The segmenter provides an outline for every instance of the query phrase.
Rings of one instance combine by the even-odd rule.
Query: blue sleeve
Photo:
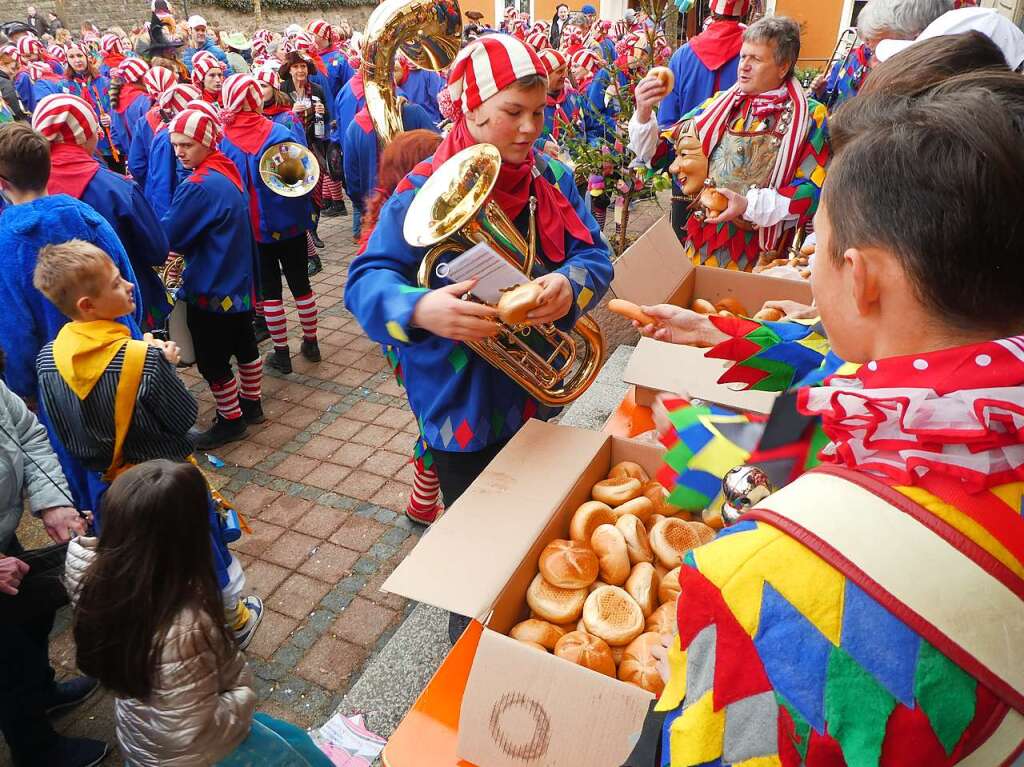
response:
[[[4,380],[9,388],[21,397],[35,397],[37,393],[35,355],[48,339],[43,337],[42,329],[33,314],[30,302],[17,285],[18,279],[0,279],[0,299],[4,306],[4,311],[0,312],[0,338],[3,342],[5,357]],[[31,286],[31,275],[27,275],[27,283]]]
[[[121,222],[121,231],[127,235],[128,241],[123,243],[126,250],[134,254],[136,262],[155,267],[162,266],[167,259],[170,248],[165,232],[152,207],[145,198],[139,186],[132,181],[130,192],[130,205],[127,216],[129,220]]]
[[[225,65],[225,77],[235,73],[232,68],[225,52],[215,45],[209,42],[207,50]]]
[[[143,124],[146,119],[144,115],[136,125],[135,131],[130,143],[127,159],[127,167],[131,175],[139,185],[144,185],[148,167],[149,147],[152,141],[153,135],[147,122]]]
[[[136,297],[142,296],[142,291],[124,247],[111,225],[96,214],[99,220],[96,233],[96,240],[95,244],[109,255],[125,279],[133,283]],[[123,317],[118,319],[131,329],[134,338],[141,338],[140,327],[144,313],[144,309],[142,300],[137,300],[135,312],[132,317]]]
[[[192,71],[192,59],[196,51],[194,48],[186,48],[183,55],[183,62],[190,74]]]
[[[403,123],[405,130],[425,129],[438,134],[438,129],[436,123],[425,109],[418,104],[410,103],[406,104],[403,116]]]
[[[663,127],[674,125],[680,119],[682,110],[680,100],[680,92],[684,79],[683,69],[685,56],[689,50],[688,43],[673,53],[668,65],[674,76],[674,85],[672,89],[657,107],[657,117],[659,125]]]
[[[335,143],[342,145],[344,141],[344,135],[347,125],[343,123],[341,116],[344,112],[343,106],[346,89],[342,88],[338,92],[334,98],[332,103],[334,120],[330,135],[330,140]]]
[[[169,211],[162,219],[161,223],[166,234],[170,250],[180,253],[188,253],[204,230],[207,222],[206,212],[210,205],[205,191],[199,183],[184,182],[180,184],[175,191]]]
[[[358,139],[362,132],[360,126],[353,121],[345,129],[343,144],[343,172],[345,179],[345,185],[348,192],[353,201],[362,208],[362,202],[364,193],[359,165],[358,146]]]
[[[19,99],[22,103],[27,111],[31,112],[34,106],[32,95],[32,85],[29,76],[25,73],[21,73],[15,77],[15,89]]]
[[[126,147],[130,149],[130,143],[125,124],[125,113],[119,113],[115,111],[110,113],[111,121],[110,130],[112,140],[122,154],[126,155]]]

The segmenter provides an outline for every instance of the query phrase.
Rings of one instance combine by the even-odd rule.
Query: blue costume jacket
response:
[[[205,51],[210,53],[225,65],[225,77],[235,73],[230,64],[224,51],[212,42],[207,35],[201,45],[196,48],[186,48],[183,57],[183,62],[191,74],[192,68],[192,57],[199,51]]]
[[[691,49],[689,45],[685,45],[674,52],[668,64],[675,77],[675,87],[658,106],[657,117],[659,125],[663,128],[670,128],[684,116],[717,93],[731,88],[737,82],[739,55],[733,58],[716,71],[709,70]]]
[[[250,224],[247,198],[229,177],[205,162],[178,186],[170,209],[162,220],[172,249],[184,256],[185,266],[179,298],[205,311],[231,313],[247,312],[253,310],[258,253]]]
[[[361,209],[375,187],[377,178],[378,140],[368,113],[364,107],[348,126],[344,137],[343,150],[344,173],[346,188],[353,202]],[[402,108],[403,124],[406,130],[425,129],[437,132],[437,128],[425,110],[416,104],[405,102]]]
[[[410,405],[419,418],[424,437],[431,448],[447,451],[474,452],[509,440],[529,417],[546,417],[553,413],[539,411],[539,405],[519,386],[463,344],[426,333],[410,325],[415,305],[427,290],[417,287],[416,272],[427,249],[408,246],[403,236],[404,219],[414,196],[427,179],[420,165],[399,186],[383,208],[366,250],[352,262],[344,302],[372,340],[395,347],[403,370]],[[563,329],[573,326],[584,311],[596,305],[614,276],[608,248],[592,215],[586,210],[571,173],[562,164],[537,155],[537,170],[563,193],[589,231],[593,244],[567,237],[565,261],[554,265],[540,258],[545,267],[568,277],[575,298],[570,313],[556,324]]]
[[[273,114],[269,114],[265,107],[264,116],[273,122],[286,128],[293,134],[293,140],[305,146],[307,145],[306,133],[301,120],[290,110],[277,112]]]
[[[0,217],[0,260],[6,268],[0,269],[0,298],[5,308],[0,314],[0,346],[6,354],[5,380],[9,388],[21,397],[38,398],[36,359],[42,347],[54,339],[68,319],[33,286],[33,274],[39,249],[45,245],[62,243],[72,239],[80,239],[90,242],[108,253],[124,277],[135,284],[137,297],[139,289],[129,260],[116,234],[107,221],[88,205],[66,195],[53,195],[19,205],[7,206]],[[51,441],[71,488],[77,507],[81,509],[95,509],[103,486],[97,473],[88,471],[62,447],[43,411],[39,415],[50,436]],[[135,316],[120,318],[130,329],[134,338],[142,338],[137,319],[141,314],[141,301],[137,301]]]
[[[154,130],[150,121],[150,113],[148,109],[135,123],[132,130],[132,136],[127,155],[127,168],[133,178],[140,186],[144,188],[149,161],[149,153],[155,134]]]
[[[157,219],[161,219],[169,210],[176,188],[191,173],[180,164],[174,154],[168,131],[164,128],[155,135],[150,146],[148,162],[143,189],[144,196],[151,206]]]
[[[127,157],[135,127],[139,120],[152,107],[152,100],[146,95],[138,95],[123,112],[111,112],[111,134],[114,141],[125,157]]]
[[[26,74],[23,83],[26,83],[28,88],[28,99],[26,100],[22,94],[22,90],[18,90],[19,97],[28,111],[34,111],[37,103],[47,96],[63,92],[63,86],[61,81],[42,79],[32,82]]]
[[[321,59],[327,68],[327,82],[328,88],[325,92],[329,100],[333,101],[353,75],[354,71],[343,53],[335,50],[321,55]]]
[[[292,130],[273,122],[270,132],[257,152],[250,154],[240,149],[225,136],[221,140],[219,149],[236,165],[249,198],[250,218],[257,242],[274,242],[299,236],[312,226],[312,211],[310,195],[292,198],[282,197],[272,192],[261,180],[258,166],[260,157],[271,144],[294,141]]]
[[[78,96],[86,100],[92,105],[98,120],[103,113],[109,116],[111,112],[109,93],[109,78],[102,76],[87,81],[79,78],[65,80],[63,86],[64,91]],[[109,130],[101,129],[97,147],[100,153],[105,156],[111,156],[111,144],[108,136]]]
[[[445,87],[446,83],[437,73],[422,69],[412,69],[402,84],[402,89],[408,100],[422,107],[427,113],[435,125],[439,125],[443,119],[439,109],[437,97],[441,89]]]
[[[595,76],[586,89],[585,97],[581,99],[584,119],[585,132],[588,143],[595,146],[608,141],[614,133],[617,115],[619,111],[617,101],[612,98],[606,98],[606,92],[612,82],[609,73],[602,69]]]

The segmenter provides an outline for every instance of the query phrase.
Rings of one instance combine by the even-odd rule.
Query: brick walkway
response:
[[[403,515],[413,476],[408,460],[416,433],[413,417],[376,344],[368,340],[342,303],[343,285],[353,250],[348,217],[322,221],[324,271],[313,279],[319,302],[322,362],[314,365],[297,356],[299,331],[296,311],[286,298],[295,372],[287,377],[268,371],[264,380],[265,424],[251,428],[245,440],[212,452],[225,466],[216,469],[203,455],[197,456],[213,482],[249,520],[253,532],[232,547],[246,570],[249,588],[264,599],[267,612],[247,655],[256,677],[261,710],[308,728],[325,722],[366,663],[386,642],[411,607],[404,599],[379,592],[379,586],[417,542],[421,530]],[[111,696],[98,696],[58,726],[62,732],[103,738],[114,744]],[[74,674],[74,653],[67,609],[59,614],[51,645],[52,660],[61,677]],[[213,398],[194,368],[182,373],[200,403],[200,425],[205,427],[213,417]],[[654,204],[645,203],[630,229],[640,233],[661,214]],[[45,544],[40,524],[27,519],[19,533],[27,546]]]

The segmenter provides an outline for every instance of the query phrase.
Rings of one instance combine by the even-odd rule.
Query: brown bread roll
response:
[[[617,519],[627,514],[637,517],[640,521],[645,523],[654,513],[654,507],[650,500],[644,496],[640,496],[613,508],[613,512]]]
[[[749,316],[746,307],[737,299],[731,296],[727,296],[718,301],[715,305],[716,310],[720,312],[725,311],[737,316]]]
[[[649,482],[650,478],[645,469],[637,463],[628,461],[624,461],[613,466],[608,475],[607,479],[624,478],[631,478],[636,479],[643,483]]]
[[[562,637],[556,645],[554,653],[561,658],[614,678],[616,674],[615,663],[609,647],[606,642],[597,637],[585,632],[572,632]]]
[[[525,323],[529,312],[541,305],[543,301],[543,286],[533,281],[513,288],[502,293],[497,304],[497,311],[501,320],[507,324],[515,326]]]
[[[699,545],[704,545],[714,539],[717,534],[716,530],[709,526],[701,522],[689,522],[691,529],[695,531],[699,540]]]
[[[645,562],[640,562],[634,566],[624,587],[628,594],[638,603],[645,618],[649,617],[660,604],[658,594],[660,581],[652,564]]]
[[[688,522],[670,517],[661,521],[652,528],[649,535],[650,544],[659,562],[668,567],[675,567],[681,564],[683,556],[690,550],[700,545],[700,540],[696,531],[691,528]]]
[[[659,587],[659,599],[662,604],[670,603],[674,605],[679,595],[681,589],[680,582],[680,567],[676,567],[668,572],[661,581]]]
[[[547,650],[552,650],[557,642],[566,632],[557,626],[547,621],[534,619],[529,619],[519,623],[511,629],[508,635],[519,641],[536,643]]]
[[[645,632],[653,632],[660,635],[674,635],[677,631],[676,602],[673,600],[662,604],[646,619]]]
[[[582,612],[582,608],[588,592],[585,588],[576,590],[564,589],[550,585],[539,572],[530,584],[527,593],[527,602],[530,608],[544,620],[554,623],[566,623],[578,620]]]
[[[698,298],[693,301],[691,305],[691,310],[697,313],[705,315],[710,315],[718,313],[715,307],[711,302],[704,299],[700,299]]]
[[[666,516],[659,514],[653,514],[645,523],[645,527],[648,532],[648,536],[655,525],[662,520],[667,518]]]
[[[642,494],[651,501],[654,507],[654,514],[666,516],[674,516],[681,513],[681,509],[673,505],[668,502],[669,493],[657,480],[652,480],[645,483],[642,488]]]
[[[622,533],[626,543],[630,564],[635,565],[640,562],[652,563],[655,559],[649,543],[647,531],[640,519],[631,514],[626,514],[618,518],[615,524],[616,528]]]
[[[574,514],[570,524],[570,538],[575,541],[589,545],[594,531],[602,524],[614,524],[616,518],[609,505],[596,501],[588,501],[581,505]]]
[[[774,322],[782,320],[784,317],[784,313],[778,309],[769,307],[765,307],[755,314],[753,320],[770,321]]]
[[[644,633],[637,637],[626,647],[618,668],[618,678],[622,681],[635,685],[652,693],[659,697],[664,688],[664,683],[658,669],[658,659],[652,654],[652,647],[661,646],[661,637],[654,633]]]
[[[612,585],[622,585],[629,576],[630,568],[627,545],[621,532],[613,525],[606,524],[598,527],[591,539],[591,545],[599,560],[600,580]]]
[[[583,618],[588,632],[605,640],[609,645],[618,646],[627,644],[644,630],[645,621],[641,608],[625,590],[614,586],[609,586],[597,590],[588,596],[584,607]]]
[[[594,485],[592,492],[592,499],[605,503],[613,508],[623,504],[641,495],[642,481],[632,478],[625,477],[603,480]]]
[[[598,579],[598,557],[587,545],[569,540],[554,540],[545,547],[539,558],[539,569],[544,578],[552,585],[565,589],[584,589]]]

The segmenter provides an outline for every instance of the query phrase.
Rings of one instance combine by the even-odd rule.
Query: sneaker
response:
[[[311,277],[321,272],[323,268],[321,260],[319,256],[316,256],[308,258],[307,269],[307,275]]]
[[[38,756],[39,760],[31,763],[49,767],[93,767],[100,764],[106,758],[110,751],[110,746],[105,742],[91,739],[65,736],[57,736],[55,744]]]
[[[64,714],[85,701],[95,693],[100,687],[98,680],[87,676],[80,676],[65,682],[57,683],[54,693],[44,708],[44,715],[49,716],[58,716]]]
[[[247,433],[247,424],[245,418],[226,419],[218,412],[214,421],[210,428],[202,432],[190,432],[196,450],[210,450],[235,441],[241,440]]]
[[[300,349],[301,355],[311,362],[320,362],[322,358],[318,343],[316,340],[307,340],[303,339]]]
[[[405,513],[407,517],[415,523],[428,526],[437,520],[443,510],[443,505],[437,504],[430,512],[423,513],[413,508],[411,504],[406,507]]]
[[[264,363],[265,365],[278,371],[283,374],[290,374],[293,370],[290,355],[290,350],[286,347],[275,347],[273,351],[265,359]]]
[[[316,231],[311,231],[310,234],[315,248],[320,249],[325,249],[325,244]]]
[[[257,595],[250,595],[242,599],[243,604],[247,607],[250,613],[250,617],[244,626],[240,629],[234,631],[236,641],[240,650],[245,650],[251,642],[261,622],[264,610],[263,602]]]
[[[255,337],[257,344],[270,338],[269,330],[267,326],[265,318],[257,315],[253,321],[253,327]]]
[[[261,399],[254,400],[240,397],[239,401],[243,416],[247,424],[253,425],[265,423],[266,419],[262,408]]]

